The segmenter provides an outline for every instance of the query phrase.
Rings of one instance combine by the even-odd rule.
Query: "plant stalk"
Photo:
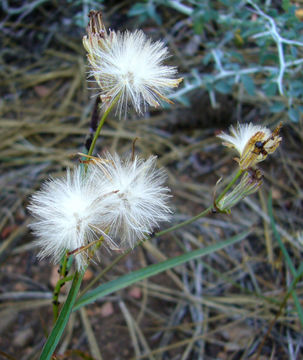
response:
[[[40,358],[40,360],[50,360],[53,354],[66,326],[73,308],[76,299],[85,271],[81,272],[76,271],[74,275],[73,281],[67,298],[64,304],[57,320],[43,348]]]
[[[212,211],[213,207],[212,205],[200,213],[193,217],[180,223],[175,225],[156,233],[152,237],[158,237],[173,231],[177,230],[182,227],[190,224],[203,217]],[[119,256],[109,265],[90,282],[82,291],[79,295],[79,297],[83,296],[86,292],[92,288],[99,280],[119,262],[125,258],[133,249],[128,249],[127,251]],[[217,201],[219,201],[226,193],[237,180],[239,178],[243,171],[239,170],[231,181],[226,187],[220,195]],[[151,237],[139,242],[135,247],[139,246],[145,241],[149,240]]]
[[[104,124],[106,119],[108,116],[110,112],[116,104],[120,97],[118,94],[109,107],[107,108],[102,117],[95,132],[93,139],[91,144],[87,155],[90,156],[91,156],[94,150],[96,143],[97,140],[100,134],[102,128]],[[87,169],[87,164],[86,167]]]

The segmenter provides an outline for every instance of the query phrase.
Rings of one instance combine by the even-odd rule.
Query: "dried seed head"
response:
[[[123,33],[112,31],[107,32],[102,21],[101,12],[90,12],[90,19],[87,31],[87,36],[83,36],[83,43],[88,55],[88,59],[91,66],[91,76],[93,76],[101,89],[101,98],[105,106],[110,106],[114,100],[118,97],[117,108],[119,115],[126,114],[128,104],[132,104],[136,111],[141,114],[146,111],[148,105],[155,107],[159,106],[161,101],[172,102],[165,96],[170,88],[177,87],[183,78],[175,78],[177,71],[175,67],[163,65],[163,61],[168,57],[168,50],[161,41],[153,42],[142,32],[137,30],[133,33],[127,31]]]
[[[241,169],[244,170],[255,166],[259,162],[265,160],[267,156],[275,151],[279,145],[282,139],[279,134],[282,124],[279,124],[277,128],[273,132],[269,129],[265,127],[251,124],[238,124],[236,130],[232,125],[230,128],[231,135],[223,133],[217,136],[226,142],[222,143],[231,148],[235,148],[241,157],[237,160]]]
[[[40,258],[51,257],[55,263],[59,263],[62,257],[66,251],[72,251],[88,244],[104,235],[104,229],[100,227],[100,203],[96,194],[101,197],[100,191],[94,179],[94,172],[89,170],[85,178],[79,166],[73,171],[68,170],[65,177],[58,179],[51,179],[44,183],[41,189],[32,196],[30,204],[28,208],[36,220],[30,226],[33,231],[38,238],[36,242],[41,249],[39,256]],[[83,269],[87,261],[86,253],[83,252],[76,256],[76,262],[78,270]]]
[[[36,243],[41,249],[39,258],[51,257],[55,263],[59,263],[62,257],[67,251],[75,256],[77,268],[81,271],[86,265],[91,252],[91,246],[96,246],[99,239],[103,237],[106,245],[113,249],[120,249],[133,248],[137,242],[148,237],[161,221],[168,221],[171,211],[167,204],[169,189],[163,185],[167,177],[164,170],[156,168],[156,157],[151,157],[145,161],[136,156],[131,156],[123,160],[116,154],[111,156],[108,152],[103,159],[95,158],[89,163],[85,175],[79,166],[73,171],[67,171],[67,175],[60,179],[52,179],[43,184],[41,189],[32,196],[29,209],[35,219],[30,226],[38,239]]]
[[[169,220],[171,211],[167,204],[169,189],[163,185],[166,179],[166,174],[163,169],[156,169],[156,157],[152,156],[145,160],[136,156],[133,158],[130,156],[123,160],[117,154],[111,155],[107,152],[103,158],[95,162],[99,170],[96,173],[98,178],[98,182],[104,191],[113,195],[105,200],[103,206],[102,221],[104,227],[109,229],[108,234],[113,240],[117,244],[123,248],[133,247],[139,241],[148,237],[159,224],[160,222]]]

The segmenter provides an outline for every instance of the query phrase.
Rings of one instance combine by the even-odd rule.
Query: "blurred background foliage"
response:
[[[87,22],[89,9],[109,7],[109,15],[113,20],[108,25],[113,28],[125,29],[125,25],[132,19],[132,27],[148,24],[165,28],[167,41],[173,38],[176,44],[174,49],[180,62],[179,66],[185,80],[183,86],[170,97],[186,106],[190,106],[190,95],[202,88],[208,95],[214,108],[218,106],[217,93],[232,95],[236,99],[263,108],[264,114],[287,113],[290,121],[298,123],[303,111],[302,103],[303,81],[302,75],[303,17],[303,10],[290,0],[279,2],[271,1],[259,2],[235,0],[207,1],[149,0],[142,2],[108,2],[104,5],[102,1],[61,1],[59,7],[56,1],[40,0],[29,2],[9,2],[5,0],[2,4],[3,13],[2,26],[4,33],[16,40],[20,39],[35,42],[35,50],[40,53],[47,48],[52,40],[60,38],[60,32],[69,29],[72,39],[83,33]],[[41,12],[47,14],[47,24],[38,21]],[[36,19],[34,23],[23,26],[32,16]],[[3,52],[9,60],[10,53],[4,46]],[[37,31],[41,25],[41,32]]]
[[[2,0],[0,19],[0,96],[0,183],[1,187],[0,252],[0,349],[19,359],[36,359],[52,322],[51,299],[57,269],[46,261],[37,262],[35,245],[27,226],[30,221],[26,209],[29,196],[49,176],[57,177],[78,162],[77,151],[84,151],[85,141],[91,135],[90,122],[98,90],[94,82],[87,82],[88,69],[82,39],[91,9],[103,10],[105,26],[120,31],[140,28],[155,40],[163,39],[170,51],[169,64],[177,66],[184,81],[170,96],[175,104],[164,109],[152,109],[141,119],[131,112],[126,121],[119,121],[112,116],[103,128],[97,150],[109,149],[122,154],[131,150],[132,142],[137,136],[136,150],[144,156],[159,155],[159,166],[166,166],[175,212],[173,223],[185,220],[212,204],[214,184],[223,176],[222,186],[228,182],[236,165],[230,152],[223,148],[215,134],[238,121],[273,126],[283,121],[283,143],[272,158],[261,164],[265,179],[262,191],[238,204],[230,216],[216,214],[161,239],[155,239],[136,251],[105,280],[111,280],[116,276],[181,253],[212,244],[251,227],[255,231],[242,243],[204,259],[195,261],[112,296],[72,317],[69,328],[57,351],[63,359],[83,358],[104,359],[206,359],[251,359],[264,338],[266,331],[291,283],[294,269],[302,262],[303,168],[302,158],[303,28],[303,5],[301,1],[177,0],[121,1],[24,0],[12,1]],[[302,331],[294,303],[291,298],[286,309],[267,337],[261,352],[263,359],[299,359],[303,356]],[[117,255],[104,253],[100,263],[93,264],[87,274],[87,281],[97,275]],[[292,264],[287,263],[277,239],[286,245]],[[297,285],[298,300],[302,303],[303,288],[301,281]],[[272,209],[267,207],[268,193],[272,193]]]
[[[290,120],[298,123],[303,110],[302,103],[303,80],[302,75],[302,48],[303,44],[302,29],[302,11],[296,11],[296,6],[289,1],[284,1],[275,8],[272,1],[266,1],[261,10],[257,2],[249,1],[226,0],[218,1],[189,1],[187,5],[178,1],[160,0],[152,0],[134,4],[128,13],[131,16],[139,16],[139,24],[149,19],[154,20],[156,24],[160,25],[164,22],[161,13],[161,8],[166,7],[174,9],[185,17],[182,21],[177,22],[170,30],[170,35],[178,39],[181,33],[185,33],[188,40],[183,53],[184,61],[198,54],[200,62],[186,68],[185,86],[174,94],[173,98],[189,106],[188,94],[201,88],[206,90],[211,100],[212,106],[217,106],[216,93],[232,94],[236,99],[249,102],[253,104],[257,102],[271,113],[287,112]]]

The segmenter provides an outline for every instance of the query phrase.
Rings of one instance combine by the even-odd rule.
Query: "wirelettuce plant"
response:
[[[103,114],[87,154],[81,154],[81,164],[73,170],[68,169],[65,177],[58,179],[50,179],[32,197],[29,209],[35,218],[31,226],[38,238],[37,242],[40,248],[40,257],[50,256],[54,262],[61,263],[60,273],[61,277],[54,291],[53,304],[55,324],[42,351],[41,359],[50,359],[56,348],[72,311],[131,284],[196,258],[207,255],[243,239],[248,232],[242,233],[211,246],[205,247],[136,271],[99,286],[89,291],[100,278],[120,260],[130,253],[132,249],[153,237],[158,237],[183,227],[212,212],[229,213],[231,208],[244,198],[258,190],[262,183],[262,175],[257,166],[262,161],[278,147],[282,139],[279,134],[281,125],[272,131],[266,127],[249,124],[239,124],[237,128],[231,128],[231,135],[224,133],[219,135],[225,145],[235,149],[239,155],[237,159],[238,168],[232,180],[214,199],[213,203],[206,209],[192,218],[160,231],[156,232],[162,222],[171,220],[170,195],[169,190],[165,184],[166,178],[165,170],[156,168],[156,157],[151,156],[146,160],[134,154],[134,149],[128,157],[106,152],[98,156],[93,156],[95,144],[108,115],[116,106],[118,117],[131,106],[140,114],[149,106],[159,106],[162,101],[169,101],[166,95],[169,89],[178,86],[182,79],[176,78],[177,72],[175,68],[162,64],[168,52],[161,42],[152,43],[141,31],[120,33],[112,31],[108,33],[102,21],[101,12],[91,11],[87,35],[83,39],[91,67],[91,73],[99,86]],[[100,248],[106,246],[109,250],[123,252],[111,264],[78,295],[84,273],[91,261],[95,259]],[[61,286],[66,282],[73,280],[67,299],[60,310],[58,299]]]

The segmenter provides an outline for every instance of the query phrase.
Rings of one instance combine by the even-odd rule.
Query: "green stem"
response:
[[[154,237],[158,237],[173,231],[177,230],[182,227],[190,224],[203,217],[212,211],[213,207],[214,206],[210,206],[200,213],[193,217],[189,219],[159,232],[155,233]],[[126,252],[119,256],[99,274],[84,288],[79,296],[80,297],[82,296],[96,284],[106,273],[112,269],[114,265],[125,258],[133,249],[128,249]],[[224,197],[224,195],[236,181],[242,173],[244,171],[239,170],[235,176],[223,191],[219,198],[220,200],[222,197],[222,193]],[[137,244],[136,247],[140,245],[148,239],[145,239]]]
[[[61,266],[60,273],[61,277],[65,277],[66,276],[67,264],[68,261],[67,250],[66,253],[65,253],[63,262]]]
[[[53,292],[53,312],[54,324],[57,319],[59,310],[59,304],[58,299],[60,292],[61,287],[64,285],[65,281],[62,280],[66,277],[68,257],[66,252],[64,255],[63,259],[61,261],[60,269],[59,274],[60,272],[60,276],[59,280],[58,280]]]
[[[73,281],[67,298],[64,304],[57,320],[43,348],[40,358],[40,360],[47,360],[51,359],[52,354],[53,354],[66,326],[73,308],[85,271],[81,272],[76,272],[74,275]]]
[[[260,358],[261,352],[266,341],[276,322],[281,315],[286,305],[289,298],[293,292],[298,282],[301,278],[303,275],[303,263],[301,263],[297,272],[297,275],[293,280],[289,287],[288,291],[284,297],[279,308],[279,311],[271,322],[267,331],[264,337],[257,350],[256,360],[257,359],[258,360]]]
[[[108,266],[104,268],[104,270],[95,277],[82,291],[79,295],[78,298],[82,297],[85,293],[93,287],[99,280],[119,262],[127,256],[133,249],[130,248],[125,252],[114,259]],[[139,243],[137,244],[140,245],[143,241]]]
[[[120,96],[118,95],[112,102],[111,104],[104,113],[100,121],[91,144],[88,153],[88,155],[91,156],[95,147],[96,142],[100,134],[102,128],[104,124],[106,119],[108,116],[110,112],[117,102],[119,100]]]
[[[59,311],[59,304],[58,299],[62,286],[67,282],[73,279],[73,275],[71,275],[60,279],[57,283],[54,290],[53,297],[53,313],[54,323],[57,320]]]
[[[231,181],[226,187],[216,200],[216,202],[217,204],[230,189],[235,183],[240,176],[242,175],[243,171],[244,170],[240,169],[239,170],[236,174],[235,176]]]
[[[170,232],[173,231],[177,230],[182,227],[190,224],[203,217],[212,211],[213,207],[214,206],[209,206],[209,207],[200,213],[193,217],[187,220],[173,226],[159,232],[155,234],[156,237],[161,236]]]
[[[290,296],[292,292],[295,288],[297,284],[303,275],[303,263],[301,263],[297,272],[297,274],[296,276],[290,285],[290,286],[286,295],[281,304],[280,308],[282,309],[284,308],[286,304],[288,299]]]
[[[66,254],[63,260],[61,268],[60,274],[62,278],[58,281],[54,290],[53,301],[53,307],[54,319],[56,322],[54,327],[44,347],[41,355],[40,360],[48,360],[52,355],[59,341],[67,323],[75,301],[80,288],[84,272],[80,273],[76,272],[73,276],[65,277],[65,273],[67,268],[68,255]],[[119,100],[120,96],[121,95],[117,95],[110,105],[106,110],[103,115],[100,121],[96,130],[91,144],[88,152],[88,156],[91,156],[93,152],[98,138],[100,134],[102,128],[110,112]],[[58,299],[60,290],[63,284],[67,281],[71,280],[73,277],[73,280],[67,299],[63,306],[59,316],[58,318],[59,306]],[[88,164],[86,162],[84,169],[84,173],[86,173]]]
[[[92,288],[99,280],[119,262],[125,258],[133,249],[128,249],[128,250],[119,256],[100,273],[85,287],[79,295],[79,297],[83,296],[86,292]],[[211,206],[206,209],[194,217],[190,219],[173,226],[157,233],[155,233],[154,237],[158,237],[180,228],[184,226],[188,225],[207,214],[212,210],[212,206]],[[140,245],[145,241],[149,240],[150,239],[146,239],[144,240],[139,242],[135,247],[139,246]]]
[[[49,360],[53,353],[59,341],[66,326],[73,308],[82,280],[84,273],[76,272],[66,301],[63,306],[55,325],[43,349],[40,360]],[[208,214],[212,210],[212,206],[209,207],[197,215],[188,220],[184,221],[165,230],[156,233],[155,236],[161,236],[175,230],[192,223],[198,219]],[[106,273],[117,263],[128,255],[131,250],[130,248],[129,250],[117,258],[108,266],[82,291],[81,296],[86,292]],[[88,155],[92,154],[97,139],[105,120],[113,106],[114,106],[118,99],[116,98],[115,100],[104,114],[96,131],[93,142],[92,143]],[[219,198],[220,200],[236,181],[242,173],[241,169],[223,191]],[[137,244],[140,245],[143,241]]]
[[[271,191],[268,200],[268,211],[274,236],[276,239],[285,258],[286,262],[289,267],[290,270],[293,277],[296,278],[297,274],[295,267],[292,262],[289,254],[284,244],[281,239],[279,232],[277,230],[275,221],[273,213],[272,200],[272,194]],[[300,301],[295,291],[292,291],[292,294],[294,301],[302,327],[303,329],[303,312],[302,308],[300,304]]]

